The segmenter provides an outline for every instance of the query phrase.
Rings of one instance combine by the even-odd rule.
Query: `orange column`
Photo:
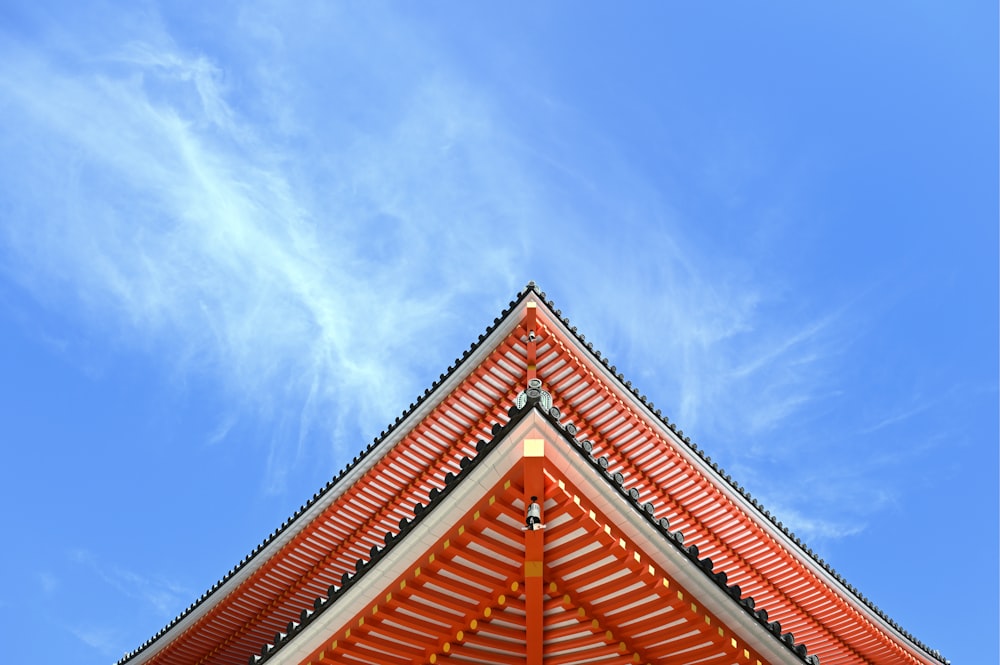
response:
[[[526,630],[526,665],[542,665],[544,632],[543,617],[543,593],[544,529],[525,530],[525,559],[524,563]],[[524,481],[525,494],[524,500],[527,507],[535,496],[540,507],[545,505],[543,464],[545,443],[543,439],[525,439],[523,443]],[[541,523],[544,524],[544,512],[541,513]]]
[[[537,307],[535,301],[529,301],[527,305],[525,320],[524,324],[527,331],[528,338],[527,345],[527,374],[526,381],[536,378],[536,363]]]

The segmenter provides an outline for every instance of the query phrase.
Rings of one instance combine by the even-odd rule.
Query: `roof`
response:
[[[831,662],[931,662],[944,660],[897,625],[813,553],[677,429],[579,333],[531,282],[473,345],[380,436],[215,585],[160,632],[119,662],[242,663],[321,597],[386,545],[376,533],[401,533],[405,523],[464,470],[462,459],[475,459],[477,437],[489,438],[512,417],[508,410],[530,374],[542,379],[582,447],[604,463],[612,478],[638,496],[639,503],[657,505],[653,519],[667,519],[727,576],[805,643],[818,645],[825,665]],[[808,595],[793,582],[807,579]],[[848,618],[849,628],[830,628]]]
[[[511,421],[497,428],[491,440],[481,442],[456,475],[395,534],[386,532],[383,545],[308,609],[249,660],[249,664],[285,662],[279,658],[342,604],[350,606],[349,617],[339,617],[314,633],[323,651],[362,647],[383,663],[395,655],[407,659],[424,655],[418,645],[418,637],[400,638],[399,626],[442,630],[441,623],[456,623],[469,634],[462,637],[463,659],[481,657],[488,651],[489,662],[522,662],[521,644],[501,639],[512,628],[523,630],[524,618],[520,555],[507,546],[519,537],[525,487],[516,474],[500,475],[487,492],[477,491],[484,475],[496,477],[499,463],[476,479],[477,470],[503,447],[509,462],[517,462],[519,432],[544,430],[561,447],[550,451],[552,482],[545,495],[547,545],[545,553],[548,580],[546,602],[558,608],[546,615],[550,646],[545,656],[583,662],[624,651],[646,663],[667,657],[683,644],[689,657],[707,663],[729,661],[731,651],[753,648],[756,655],[765,641],[770,663],[775,653],[787,663],[819,663],[790,633],[785,632],[734,585],[691,545],[685,547],[683,534],[652,514],[608,467],[606,458],[596,457],[561,424],[558,408],[543,409],[537,399],[510,411]],[[449,607],[455,614],[414,620],[412,614],[396,614],[382,597],[400,583],[385,581],[388,558],[411,539],[420,540],[421,527],[438,511],[447,527],[428,557],[421,548],[410,568],[430,560],[449,571],[445,578],[439,569],[432,584],[414,593],[414,578],[403,568],[408,591],[418,596],[408,606],[443,602],[433,585],[443,584],[455,595]],[[756,632],[745,644],[720,628],[720,610],[693,609],[677,579],[691,589],[701,586],[698,602],[706,603],[705,584],[716,590],[715,607],[727,605],[729,623],[756,624]],[[611,507],[582,505],[581,496],[567,489],[570,475],[581,485],[584,473],[604,486],[600,490],[618,501]],[[670,573],[653,569],[632,542],[651,539],[657,543],[645,551],[667,550],[675,556],[664,566]],[[378,575],[367,603],[350,595],[370,575]],[[474,488],[464,502],[451,496],[463,482]],[[576,585],[583,569],[588,579],[602,582],[586,591]],[[622,515],[627,510],[647,538],[638,537]],[[342,629],[336,647],[329,647],[329,626]],[[304,648],[288,656],[294,662],[315,649]],[[440,654],[456,655],[460,645],[450,643]],[[358,624],[357,607],[367,633],[350,628]],[[606,554],[609,548],[622,550],[620,557]],[[378,622],[395,627],[380,632]],[[460,554],[447,560],[446,550]],[[475,621],[475,636],[466,626]]]

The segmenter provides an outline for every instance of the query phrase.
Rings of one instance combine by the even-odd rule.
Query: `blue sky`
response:
[[[3,534],[0,610],[8,662],[110,663],[152,635],[217,580],[369,442],[474,340],[530,278],[538,282],[575,325],[696,442],[887,614],[956,663],[988,661],[997,649],[998,289],[997,170],[997,8],[988,2],[638,3],[623,9],[581,3],[279,3],[62,3],[13,1],[0,7],[0,433],[6,465],[0,497]]]

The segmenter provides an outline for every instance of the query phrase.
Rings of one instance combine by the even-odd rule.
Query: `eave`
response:
[[[748,593],[766,603],[776,617],[802,641],[820,648],[826,665],[873,660],[890,663],[939,662],[941,658],[907,634],[812,553],[673,426],[580,335],[534,285],[529,285],[445,374],[339,474],[197,602],[121,663],[199,663],[205,665],[235,665],[268,641],[307,606],[381,546],[379,531],[397,532],[434,493],[445,489],[447,476],[461,472],[460,459],[475,454],[476,440],[491,437],[493,429],[507,423],[509,407],[529,376],[538,375],[578,437],[645,502],[657,504],[656,518],[666,517]],[[811,580],[813,598],[795,598],[795,593],[769,579],[776,574]],[[667,471],[651,462],[665,450],[673,459]],[[846,618],[852,627],[850,637],[829,628]],[[532,313],[525,309],[529,302],[537,303]]]
[[[784,635],[704,561],[682,543],[683,537],[666,529],[576,440],[559,426],[557,410],[547,415],[527,406],[464,464],[462,472],[398,535],[386,537],[387,545],[300,618],[275,644],[267,645],[249,662],[288,665],[377,662],[386,664],[458,662],[567,665],[587,663],[669,663],[683,650],[691,661],[722,665],[734,662],[799,664],[814,662],[789,634]],[[546,528],[539,531],[523,531],[520,526],[529,493],[544,492]],[[533,569],[538,603],[532,615]],[[532,555],[533,538],[540,544],[545,535],[545,545]],[[538,638],[530,639],[531,625],[538,626]]]

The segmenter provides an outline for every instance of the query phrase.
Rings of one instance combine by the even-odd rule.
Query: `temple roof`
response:
[[[566,482],[561,477],[554,480],[564,492],[562,502],[556,491],[546,492],[546,528],[557,544],[545,555],[555,557],[560,564],[551,566],[550,577],[559,577],[560,569],[586,570],[587,579],[602,582],[593,592],[573,591],[569,583],[549,582],[547,600],[561,610],[551,622],[567,643],[553,648],[546,655],[565,658],[570,649],[581,663],[625,650],[630,655],[641,653],[641,662],[653,661],[661,651],[666,658],[682,643],[689,649],[688,656],[710,664],[714,655],[723,663],[732,656],[718,645],[733,639],[718,629],[722,622],[703,621],[707,611],[691,610],[675,579],[681,578],[694,589],[693,577],[703,578],[699,603],[705,598],[703,584],[713,585],[717,591],[716,603],[730,604],[729,615],[740,612],[742,623],[753,622],[759,626],[754,641],[771,640],[770,655],[779,650],[784,660],[814,664],[820,662],[785,631],[735,585],[728,584],[725,572],[714,570],[712,559],[700,558],[697,546],[684,544],[683,532],[671,530],[666,518],[655,519],[653,505],[640,503],[638,492],[625,486],[621,474],[609,472],[607,458],[594,456],[586,441],[575,438],[572,425],[561,423],[559,409],[542,407],[536,400],[510,410],[511,421],[494,429],[492,438],[478,442],[474,456],[463,458],[461,472],[448,478],[446,486],[416,511],[416,516],[400,525],[400,532],[384,534],[385,546],[373,549],[369,560],[359,561],[355,574],[344,573],[340,585],[331,587],[326,598],[319,598],[258,654],[248,660],[252,664],[271,662],[339,603],[345,603],[354,586],[362,583],[366,574],[380,572],[384,560],[416,533],[434,510],[462,513],[449,499],[454,489],[471,477],[485,459],[524,424],[534,410],[565,445],[566,457],[576,456],[576,467],[602,481],[604,490],[620,499],[617,506],[631,511],[635,519],[645,523],[646,536],[677,555],[673,562],[685,568],[682,575],[674,572],[664,585],[662,574],[628,550],[617,556],[607,554],[607,547],[626,549],[621,515],[616,515],[614,530],[590,511],[591,529],[586,527],[588,509],[580,508],[580,495],[566,494]],[[484,581],[492,579],[473,563],[487,551],[492,571],[503,571],[493,578],[517,578],[521,573],[518,553],[504,547],[517,538],[519,517],[523,514],[523,487],[506,483],[501,494],[490,497],[494,513],[475,517],[488,523],[477,536],[499,531],[490,546],[464,560],[464,573],[449,575],[447,589],[474,598],[489,597],[487,617],[496,619],[505,609],[504,627],[523,625],[525,611],[516,609],[519,585],[482,586]],[[368,638],[367,649],[384,659],[393,654],[388,645],[399,640],[397,631],[388,631],[380,638]],[[522,662],[514,644],[493,640],[488,657],[499,663],[508,654],[512,662]],[[460,612],[472,615],[480,633],[490,633],[482,616],[485,610],[474,601],[455,603]],[[631,623],[610,627],[606,617],[622,613]],[[474,530],[451,526],[444,537],[457,538]],[[647,639],[622,637],[637,630],[644,625]],[[467,635],[462,641],[482,646],[491,644]],[[661,612],[672,601],[684,611]],[[672,621],[676,624],[671,634],[661,627]],[[383,607],[371,615],[385,617],[389,611]],[[320,631],[320,642],[329,642],[329,636]],[[475,657],[475,648],[465,652],[465,658]],[[676,618],[685,612],[693,615],[682,621]],[[442,559],[439,547],[431,561]],[[470,551],[470,542],[462,543],[464,553]],[[381,580],[374,584],[379,590],[387,585]],[[446,651],[454,654],[458,647],[453,644]],[[438,595],[430,594],[436,603],[441,601]],[[577,613],[584,621],[573,620]],[[603,622],[593,618],[602,614]],[[627,604],[629,612],[620,611]]]
[[[172,662],[237,663],[268,645],[307,609],[365,570],[453,485],[480,456],[474,440],[490,440],[529,409],[511,409],[529,374],[542,378],[566,424],[544,414],[611,482],[612,491],[629,494],[636,506],[657,506],[648,516],[649,527],[705,570],[705,574],[743,587],[733,602],[752,614],[765,607],[813,651],[816,643],[825,663],[892,658],[892,662],[932,662],[944,660],[896,624],[817,556],[682,433],[567,321],[531,282],[469,349],[370,445],[216,584],[146,643],[118,662]],[[803,597],[790,576],[806,579],[823,593]],[[832,618],[850,615],[851,630],[828,626]],[[348,516],[342,528],[330,522],[331,511]],[[689,537],[686,548],[678,542],[678,528]],[[672,456],[667,464],[662,461],[663,446]],[[747,608],[746,594],[752,594],[756,603]]]

